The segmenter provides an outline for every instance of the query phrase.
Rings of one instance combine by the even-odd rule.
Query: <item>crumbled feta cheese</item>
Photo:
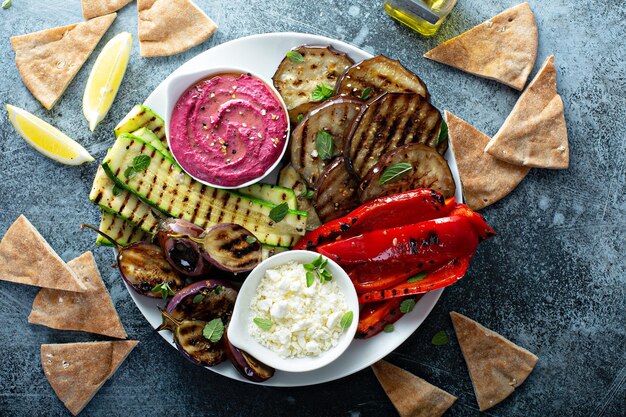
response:
[[[343,330],[340,324],[341,317],[348,311],[345,296],[335,281],[322,283],[317,278],[311,287],[306,287],[306,271],[301,263],[291,262],[274,269],[268,269],[260,282],[255,296],[250,303],[251,315],[248,326],[250,334],[264,346],[276,352],[283,357],[293,357],[316,356],[337,345]],[[272,328],[267,331],[263,330],[252,321],[256,317],[272,320]]]

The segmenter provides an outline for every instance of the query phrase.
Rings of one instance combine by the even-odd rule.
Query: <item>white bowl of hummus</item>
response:
[[[307,372],[326,366],[341,356],[353,341],[357,328],[359,317],[358,297],[349,276],[338,264],[314,252],[295,250],[274,255],[257,266],[245,280],[239,292],[228,328],[228,339],[233,345],[269,366],[287,372]],[[322,262],[321,268],[311,269]]]
[[[167,89],[165,122],[168,145],[178,164],[194,179],[208,186],[229,189],[244,187],[260,181],[278,165],[287,148],[289,135],[289,119],[285,103],[271,83],[245,69],[230,67],[216,67],[196,71],[176,76],[168,80]]]

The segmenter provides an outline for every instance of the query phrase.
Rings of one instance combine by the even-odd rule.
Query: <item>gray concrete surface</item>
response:
[[[624,200],[626,106],[625,41],[626,6],[621,2],[559,0],[548,2],[531,0],[539,28],[539,53],[533,74],[547,55],[555,53],[560,93],[564,99],[571,149],[571,167],[564,171],[534,170],[508,198],[483,211],[500,235],[482,245],[466,278],[448,290],[421,328],[387,359],[459,397],[447,416],[479,416],[468,375],[447,312],[460,311],[536,353],[541,360],[529,379],[506,401],[483,415],[520,417],[537,416],[614,417],[625,416],[626,343],[624,246],[626,206]],[[5,109],[0,110],[0,236],[20,213],[25,213],[66,261],[89,249],[94,251],[104,278],[130,337],[142,342],[84,411],[83,416],[136,416],[195,415],[222,416],[394,416],[394,410],[369,369],[330,384],[296,389],[274,389],[235,382],[189,364],[149,327],[123,287],[110,249],[93,247],[93,235],[78,231],[80,222],[97,222],[99,212],[86,198],[97,164],[63,167],[37,154],[12,130]],[[431,91],[434,104],[458,114],[491,136],[497,131],[519,94],[504,86],[420,58],[424,51],[517,3],[512,0],[461,0],[438,36],[427,40],[390,20],[382,11],[382,1],[280,1],[202,0],[197,2],[221,27],[212,39],[189,51],[169,58],[141,59],[135,40],[130,66],[117,99],[108,117],[92,135],[81,113],[81,94],[96,54],[90,58],[53,111],[46,112],[21,83],[8,37],[82,20],[79,0],[13,0],[13,8],[0,11],[0,101],[23,107],[54,124],[84,145],[99,160],[112,140],[111,129],[132,105],[141,101],[177,66],[207,48],[241,36],[272,31],[300,31],[326,35],[353,43],[369,51],[395,57],[422,76]],[[40,343],[99,340],[103,338],[76,332],[62,332],[26,324],[36,288],[0,282],[0,416],[69,416],[46,381],[39,365]],[[135,4],[124,8],[101,44],[124,29],[136,34]],[[430,339],[438,330],[446,330],[452,339],[447,346],[431,346]]]

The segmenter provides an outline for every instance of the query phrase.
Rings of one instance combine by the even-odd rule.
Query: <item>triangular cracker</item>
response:
[[[28,34],[10,37],[10,41],[15,53],[16,64],[23,82],[33,95],[49,111],[56,103],[95,48],[99,41],[115,19],[117,14],[113,13],[84,22],[66,26],[53,28]]]
[[[87,252],[67,263],[89,290],[80,293],[49,289],[45,288],[39,291],[33,302],[32,310],[28,318],[28,323],[41,325],[60,330],[77,330],[124,339],[127,335],[116,311],[108,291],[102,280],[92,253]]]
[[[462,34],[445,42],[424,54],[425,57],[441,63],[446,64],[472,74],[500,82],[518,90],[522,90],[534,65],[536,59],[538,42],[538,32],[534,16],[528,3],[522,3],[503,12]]]
[[[16,221],[9,228],[0,242],[0,280],[48,288],[79,292],[85,291],[87,288],[76,275],[55,252],[24,215],[20,215]]]
[[[507,398],[512,392],[524,382],[535,366],[538,360],[537,356],[465,316],[455,312],[450,312],[455,332],[470,374],[480,411],[490,408]]]
[[[139,20],[138,34],[140,43],[140,52],[142,56],[147,57],[165,56],[179,53],[198,45],[211,36],[217,29],[217,25],[200,9],[191,0],[137,0]]]
[[[424,380],[406,371],[382,360],[372,365],[372,369],[383,388],[401,417],[440,417],[458,398],[430,384]]]
[[[554,56],[549,56],[542,67],[526,89],[519,98],[513,109],[499,130],[486,147],[485,151],[494,156],[507,162],[518,165],[541,168],[560,169],[568,168],[569,162],[569,153],[568,138],[564,114],[563,102],[557,91],[556,72],[554,64]]]
[[[468,123],[445,110],[445,117],[448,125],[450,146],[454,154],[462,185],[464,198],[467,205],[474,210],[478,210],[496,202],[510,193],[522,180],[527,174],[530,168],[512,165],[498,159],[484,152],[484,146],[490,141],[489,137]]]
[[[103,342],[71,343],[65,344],[42,344],[41,349],[41,358],[43,371],[50,384],[58,397],[73,415],[77,415],[89,402],[106,381],[113,375],[139,341],[107,341]]]
[[[101,16],[112,13],[120,9],[132,1],[133,0],[81,0],[82,12],[84,18],[89,19]]]

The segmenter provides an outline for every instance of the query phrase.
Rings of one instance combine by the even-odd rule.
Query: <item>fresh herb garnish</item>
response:
[[[425,272],[421,272],[416,275],[412,277],[407,280],[407,283],[414,283],[422,280],[426,277],[427,273]]]
[[[175,293],[171,288],[167,282],[163,282],[163,283],[158,284],[152,288],[151,292],[156,293],[160,292],[163,299],[165,299],[169,296],[171,296],[175,295]]]
[[[322,83],[317,85],[311,95],[311,100],[318,102],[325,101],[333,95],[333,87],[324,83]]]
[[[404,162],[400,162],[392,165],[388,168],[385,171],[381,176],[379,180],[379,184],[381,185],[398,180],[402,176],[406,173],[413,169],[412,164]]]
[[[269,331],[272,327],[272,323],[270,319],[265,319],[257,317],[253,319],[253,322],[261,329],[265,331]]]
[[[212,291],[215,295],[219,295],[224,289],[224,287],[219,285],[212,290]]]
[[[323,283],[327,281],[331,281],[333,277],[331,273],[325,269],[325,268],[328,263],[328,259],[323,258],[321,254],[319,257],[315,259],[312,263],[308,264],[304,264],[303,266],[307,271],[306,275],[307,281],[307,287],[310,287],[313,283],[316,277]]]
[[[407,300],[403,300],[400,306],[400,311],[403,313],[408,313],[412,311],[413,311],[414,307],[415,307],[416,303],[414,299],[405,299]]]
[[[302,121],[304,117],[304,115],[300,113],[299,115],[298,113],[297,120],[298,123]]]
[[[138,173],[145,171],[148,167],[150,165],[151,159],[148,155],[139,155],[132,159],[131,165],[124,171],[124,175],[127,179],[131,179]]]
[[[324,130],[320,130],[317,134],[316,139],[316,145],[318,156],[323,160],[327,160],[332,159],[334,152],[334,137]]]
[[[362,100],[366,100],[371,94],[371,89],[370,87],[366,87],[362,92],[360,97]]]
[[[224,326],[222,320],[219,318],[217,318],[212,320],[206,324],[203,330],[203,336],[212,343],[217,343],[222,337],[224,333]]]
[[[245,238],[245,241],[250,244],[257,242],[257,238],[251,235],[247,235]]]
[[[118,196],[123,192],[123,188],[115,184],[112,189],[112,192],[114,196]]]
[[[270,219],[277,223],[284,219],[286,215],[287,215],[289,211],[289,207],[287,203],[285,202],[284,202],[272,208],[269,214]]]
[[[436,142],[435,145],[437,145],[441,143],[447,139],[448,135],[448,127],[446,122],[442,120],[442,124],[441,125],[439,134]]]
[[[3,9],[7,9],[11,7],[12,5],[12,0],[4,0],[2,3],[2,7]]]
[[[315,194],[315,190],[312,189],[308,189],[304,195],[306,199],[313,199],[313,198]]]
[[[353,321],[353,316],[354,316],[352,311],[347,311],[342,317],[340,321],[340,325],[341,327],[344,331],[348,329],[351,325]]]
[[[442,330],[442,331],[437,332],[433,337],[431,341],[432,344],[437,346],[444,345],[448,344],[449,341],[448,336],[446,332]]]
[[[304,58],[303,55],[296,51],[291,50],[286,53],[286,57],[290,59],[289,60],[295,63],[302,63],[304,62]]]
[[[199,294],[195,295],[192,301],[193,304],[197,304],[203,301],[205,297],[203,294]]]
[[[394,325],[392,324],[386,324],[383,329],[384,332],[389,333],[393,332],[395,329]]]

